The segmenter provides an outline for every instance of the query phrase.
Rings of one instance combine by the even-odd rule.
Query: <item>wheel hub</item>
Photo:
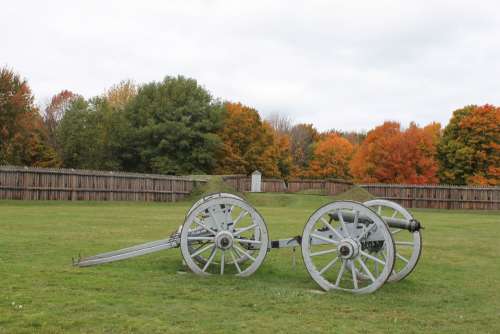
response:
[[[215,240],[216,245],[219,249],[226,250],[232,247],[233,245],[233,237],[231,233],[227,231],[221,231],[216,235]]]
[[[338,253],[342,259],[350,259],[354,258],[358,256],[360,247],[359,242],[353,239],[344,239],[338,244],[337,251]]]

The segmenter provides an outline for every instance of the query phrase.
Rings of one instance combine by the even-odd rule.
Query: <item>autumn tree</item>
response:
[[[55,149],[59,151],[59,146],[57,142],[56,135],[56,130],[65,113],[70,106],[73,100],[77,98],[77,95],[68,90],[64,90],[59,93],[55,95],[51,98],[50,102],[45,108],[43,114],[43,119],[45,126],[47,130],[48,139],[51,146]]]
[[[331,133],[318,141],[314,148],[314,156],[310,163],[310,168],[307,175],[314,177],[331,177],[335,178],[348,179],[350,178],[349,165],[353,152],[353,145],[346,139],[335,133]]]
[[[256,170],[260,171],[267,176],[279,176],[278,159],[276,152],[275,139],[271,125],[262,121],[256,110],[238,103],[227,102],[224,104],[225,112],[222,126],[218,134],[223,143],[222,150],[220,151],[216,171],[219,174],[248,174]]]
[[[110,107],[116,110],[124,110],[127,105],[137,94],[137,86],[133,81],[129,80],[124,80],[118,84],[113,86],[109,89],[108,89],[104,95]]]
[[[56,152],[52,149],[48,143],[46,130],[38,110],[34,105],[34,100],[27,82],[11,70],[6,68],[0,68],[0,164],[7,164],[46,167],[58,166],[59,162]]]
[[[444,130],[443,136],[438,147],[438,156],[440,164],[440,170],[439,175],[441,182],[455,184],[469,184],[496,185],[500,184],[500,108],[490,105],[479,106],[471,105],[455,111],[449,123]]]
[[[395,122],[386,122],[369,132],[357,151],[354,155],[350,165],[352,174],[356,181],[372,183],[376,182],[387,183],[407,183],[414,184],[435,183],[437,179],[437,163],[435,159],[436,151],[436,131],[439,132],[439,126],[435,124],[422,128],[412,123],[407,130],[403,131],[399,123]]]
[[[279,171],[279,175],[286,180],[292,174],[293,170],[293,163],[291,153],[291,148],[290,137],[288,133],[279,131],[272,127],[272,130],[274,138],[274,154],[277,160],[277,166]]]
[[[293,168],[292,174],[295,176],[304,176],[308,169],[310,160],[312,159],[314,147],[314,143],[319,140],[319,134],[312,124],[297,124],[290,129],[290,146]]]
[[[346,131],[334,129],[322,133],[322,135],[327,135],[333,133],[337,134],[342,137],[346,139],[355,147],[359,146],[361,143],[366,137],[366,132],[352,131]]]

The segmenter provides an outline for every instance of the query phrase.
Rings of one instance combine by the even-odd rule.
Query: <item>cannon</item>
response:
[[[313,280],[324,290],[338,290],[358,294],[372,293],[388,282],[394,282],[404,279],[413,271],[419,260],[422,249],[421,224],[404,208],[398,204],[387,200],[377,199],[361,203],[350,201],[336,201],[318,208],[307,220],[302,235],[271,241],[266,224],[261,214],[249,203],[239,196],[228,193],[215,193],[201,198],[187,211],[184,222],[177,231],[173,232],[168,238],[76,260],[73,264],[80,267],[92,266],[125,259],[172,248],[180,248],[184,263],[193,273],[201,276],[212,275],[234,275],[242,277],[250,276],[260,267],[269,251],[282,248],[300,248],[306,269]]]

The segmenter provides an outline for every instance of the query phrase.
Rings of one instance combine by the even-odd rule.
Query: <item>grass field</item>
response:
[[[416,271],[404,281],[386,285],[374,294],[357,296],[336,292],[322,293],[303,267],[299,249],[297,253],[297,267],[292,267],[292,250],[272,250],[258,271],[250,278],[220,277],[201,278],[184,272],[180,251],[176,249],[96,267],[78,268],[71,267],[71,257],[80,253],[90,255],[165,237],[182,223],[189,202],[165,204],[161,203],[26,202],[0,201],[0,333],[69,333],[74,332],[97,333],[103,332],[116,333],[348,333],[500,333],[500,212],[414,210],[415,216],[424,223],[424,253]],[[300,234],[309,215],[320,205],[331,200],[327,197],[310,195],[256,194],[247,196],[265,217],[272,239]]]

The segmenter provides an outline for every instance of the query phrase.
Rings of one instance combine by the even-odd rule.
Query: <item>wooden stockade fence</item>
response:
[[[161,201],[172,202],[183,198],[190,194],[195,186],[207,181],[183,177],[144,174],[64,169],[29,168],[6,166],[0,166],[0,199],[37,200],[81,200],[110,201],[115,200],[138,201]]]
[[[295,179],[289,180],[287,185],[284,180],[276,178],[263,178],[261,182],[261,188],[263,192],[291,192],[291,193],[309,190],[317,190],[329,195],[335,195],[343,192],[351,188],[353,184],[349,181],[333,179],[320,180],[314,179]],[[223,176],[223,180],[229,185],[239,192],[245,192],[250,191],[251,185],[251,178],[245,175],[232,175],[228,176]]]
[[[500,187],[468,186],[438,185],[404,185],[382,184],[364,184],[360,186],[376,197],[391,200],[397,202],[406,207],[417,208],[459,209],[473,209],[496,210],[500,210]]]
[[[226,176],[222,176],[224,182],[230,186],[234,189],[239,192],[247,192],[251,190],[251,178],[245,175],[224,175]]]
[[[353,183],[348,181],[336,179],[326,179],[322,180],[314,179],[292,179],[288,181],[287,192],[297,192],[309,190],[317,190],[327,195],[336,195],[346,191],[353,187]]]
[[[39,200],[87,200],[106,201],[115,200],[138,201],[175,201],[183,198],[190,194],[194,187],[207,182],[207,178],[199,178],[130,173],[94,171],[66,169],[53,169],[0,166],[0,199]],[[376,197],[395,201],[406,207],[414,208],[471,209],[500,210],[500,187],[432,185],[363,184],[359,185]],[[343,192],[354,186],[351,182],[340,180],[291,179],[286,183],[283,179],[262,178],[262,192],[287,192],[292,193],[310,190],[316,190],[327,195],[335,195]],[[245,175],[223,176],[224,181],[239,192],[251,191],[251,178]]]
[[[251,177],[244,175],[224,175],[223,178],[224,182],[239,192],[249,192],[251,189]],[[286,186],[285,182],[281,179],[273,178],[262,178],[261,183],[261,188],[262,192],[286,192]]]
[[[239,192],[249,192],[251,189],[251,177],[244,175],[227,175],[223,177],[224,182]],[[261,183],[261,188],[262,192],[286,192],[286,186],[285,182],[281,179],[273,178],[262,178]]]
[[[404,185],[382,184],[361,184],[360,186],[376,197],[391,200],[399,203],[405,207],[414,208],[462,209],[500,210],[500,187],[468,186],[438,185]],[[314,190],[329,195],[335,195],[348,190],[353,186],[353,182],[335,179],[320,180],[316,179],[291,179],[286,183],[280,179],[270,179],[262,178],[262,192],[286,192],[293,193],[310,190]],[[224,181],[238,191],[243,192],[250,191],[251,178],[244,175],[223,176]]]

